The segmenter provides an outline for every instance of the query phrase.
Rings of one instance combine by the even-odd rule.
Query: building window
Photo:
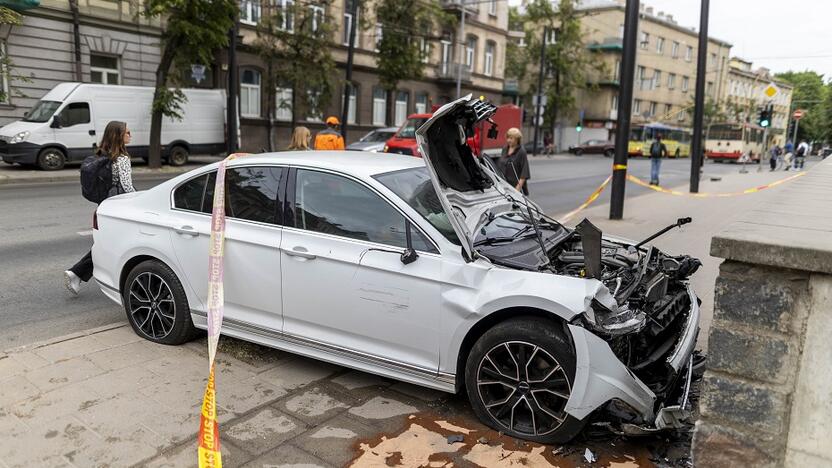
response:
[[[450,73],[451,69],[452,51],[452,42],[445,40],[441,40],[441,53],[442,51],[440,66],[440,73],[442,76],[446,76]]]
[[[349,39],[352,26],[359,21],[354,21],[351,13],[352,9],[352,2],[358,0],[346,0],[342,27],[343,33],[342,45],[349,46]],[[359,30],[356,30],[353,46],[357,47],[359,39]],[[355,16],[360,16],[360,13]],[[356,10],[358,14],[360,11]]]
[[[415,113],[419,114],[423,114],[427,113],[428,97],[427,93],[417,93],[415,99]]]
[[[639,115],[641,111],[641,100],[637,99],[633,101],[633,115]]]
[[[653,88],[659,88],[661,85],[662,72],[659,70],[655,70],[653,78]]]
[[[557,41],[558,29],[554,28],[550,28],[546,36],[545,41],[546,45],[552,45],[556,43]]]
[[[693,47],[688,45],[686,49],[685,60],[689,62],[692,60],[693,54]]]
[[[687,110],[683,110],[678,113],[678,121],[681,122],[686,121],[688,117],[688,112]]]
[[[664,113],[666,114],[662,117],[666,118],[669,118],[670,115],[672,110],[672,104],[665,104],[664,109]]]
[[[375,25],[374,38],[375,39],[374,44],[374,49],[377,53],[378,52],[380,44],[383,38],[383,27],[381,23],[376,23]]]
[[[689,77],[685,76],[683,76],[682,79],[682,83],[681,88],[682,92],[686,92],[688,91],[689,83]]]
[[[278,29],[289,32],[294,32],[294,19],[293,12],[294,0],[274,0],[274,4],[279,13],[279,20]]]
[[[716,66],[717,56],[715,53],[710,53],[709,56],[709,61],[708,63],[710,67]]]
[[[490,0],[488,8],[488,13],[493,16],[497,16],[497,0]]]
[[[620,81],[620,72],[621,64],[620,60],[616,60],[615,63],[613,73],[614,73],[613,77],[613,81],[618,82]]]
[[[646,74],[646,68],[642,66],[638,67],[637,75],[639,82],[639,88],[642,90],[649,90],[652,85],[652,80],[648,80]]]
[[[292,121],[292,98],[293,92],[291,88],[282,88],[278,87],[275,92],[275,119],[282,121]]]
[[[319,27],[323,24],[325,16],[324,15],[325,12],[323,7],[315,5],[311,5],[310,8],[311,12],[312,26],[312,31],[317,32]]]
[[[347,121],[350,124],[356,124],[357,112],[357,94],[358,96],[357,87],[354,85],[349,87],[350,92],[348,100]]]
[[[258,71],[248,69],[242,71],[241,75],[240,92],[240,113],[242,117],[260,117],[261,76]]]
[[[675,87],[676,74],[672,73],[671,72],[668,76],[668,84],[667,82],[668,89],[672,90],[676,88]]]
[[[240,0],[240,22],[253,25],[259,23],[261,16],[261,7],[260,0]]]
[[[621,23],[619,25],[619,38],[623,39],[624,35],[624,25],[625,24]]]
[[[640,48],[643,49],[647,49],[649,45],[649,34],[645,32],[642,32],[640,36]]]
[[[655,102],[651,102],[650,105],[649,110],[649,114],[652,118],[653,117],[656,115],[657,111],[657,103]]]
[[[431,45],[429,41],[423,36],[419,38],[419,47],[421,59],[423,63],[428,63],[430,58]]]
[[[678,58],[678,54],[680,43],[676,41],[673,41],[672,45],[671,54],[672,58],[674,59]]]
[[[469,36],[466,42],[465,55],[465,65],[469,71],[474,71],[476,49],[477,43],[477,38],[474,36]]]
[[[386,123],[386,118],[387,96],[386,92],[383,88],[377,87],[373,89],[373,100],[372,121],[373,125],[380,126],[384,126]]]
[[[657,45],[656,52],[660,55],[662,55],[665,41],[666,40],[662,37],[657,37]]]
[[[8,72],[6,65],[7,58],[6,51],[6,43],[4,40],[0,40],[0,91],[2,91],[2,99],[0,102],[5,103],[10,103],[10,96]]]
[[[617,112],[618,108],[618,95],[616,94],[615,93],[612,97],[612,103],[611,108],[612,110]]]
[[[90,80],[92,83],[109,84],[116,85],[120,84],[119,57],[91,54],[90,57]]]
[[[493,41],[488,41],[485,46],[484,69],[484,75],[490,76],[493,74],[494,60],[496,45]]]
[[[706,94],[711,95],[713,91],[713,82],[707,82],[706,85]]]
[[[308,107],[306,120],[312,122],[322,122],[323,118],[323,109],[321,109],[320,100],[321,93],[320,90],[314,89],[307,90],[307,99]]]
[[[394,125],[399,126],[404,123],[407,117],[407,110],[409,98],[409,93],[405,91],[398,91],[396,94],[394,114]]]

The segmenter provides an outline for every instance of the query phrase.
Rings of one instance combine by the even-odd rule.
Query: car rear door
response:
[[[260,325],[275,330],[282,328],[281,276],[279,247],[282,235],[282,210],[287,170],[276,166],[240,166],[227,169],[226,177],[226,227],[224,257],[224,279],[225,315],[227,319]],[[199,304],[191,304],[191,308],[205,314],[207,310],[208,276],[208,249],[211,230],[211,214],[216,171],[187,181],[175,189],[173,198],[175,221],[170,227],[172,241],[179,265],[192,292],[199,300]]]
[[[418,260],[407,265],[401,262],[401,253],[406,245],[406,219],[391,202],[364,183],[341,174],[298,168],[294,177],[290,174],[289,192],[294,205],[287,211],[282,246],[284,332],[337,352],[359,355],[376,364],[432,373],[438,370],[437,326],[440,322],[440,256],[427,237],[413,227],[411,232],[415,250],[420,251]]]

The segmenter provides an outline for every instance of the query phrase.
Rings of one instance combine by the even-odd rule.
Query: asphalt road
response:
[[[91,221],[94,205],[81,198],[79,185],[74,182],[30,185],[14,185],[0,186],[0,285],[0,351],[11,348],[123,320],[125,312],[103,296],[96,286],[88,284],[83,287],[79,296],[73,296],[64,289],[62,273],[88,251],[91,245]],[[601,156],[587,155],[582,157],[560,156],[532,160],[530,164],[532,178],[530,185],[531,196],[548,212],[554,215],[566,213],[580,204],[609,174],[612,161]],[[684,185],[689,177],[690,160],[664,160],[661,182],[668,187]],[[649,160],[637,159],[629,162],[630,172],[643,179],[649,179]],[[739,170],[736,165],[710,164],[705,165],[705,176],[714,176]],[[627,196],[632,197],[648,190],[628,183]],[[161,181],[137,181],[137,189],[147,189]],[[609,187],[595,203],[607,202],[611,191]]]

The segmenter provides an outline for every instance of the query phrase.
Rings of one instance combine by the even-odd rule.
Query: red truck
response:
[[[479,128],[476,137],[468,142],[472,146],[479,152],[491,149],[502,148],[506,143],[505,134],[508,129],[513,127],[520,128],[522,121],[522,111],[518,106],[511,104],[500,105],[492,118],[499,131],[496,139],[483,138],[489,128]],[[396,134],[387,141],[383,151],[387,153],[403,154],[421,157],[415,137],[415,131],[431,117],[432,113],[424,114],[411,114],[400,128]],[[484,122],[481,126],[489,126]]]

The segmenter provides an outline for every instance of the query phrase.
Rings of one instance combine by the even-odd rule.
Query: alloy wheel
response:
[[[159,275],[151,272],[143,272],[137,276],[130,285],[128,303],[131,318],[142,333],[151,338],[158,339],[165,338],[173,329],[176,309],[174,299],[169,286]]]
[[[508,430],[526,436],[543,436],[553,432],[561,426],[567,418],[564,408],[571,393],[571,387],[565,371],[558,361],[548,352],[536,344],[520,341],[509,341],[497,345],[490,349],[480,361],[477,372],[477,385],[480,398],[489,415],[501,426]]]

